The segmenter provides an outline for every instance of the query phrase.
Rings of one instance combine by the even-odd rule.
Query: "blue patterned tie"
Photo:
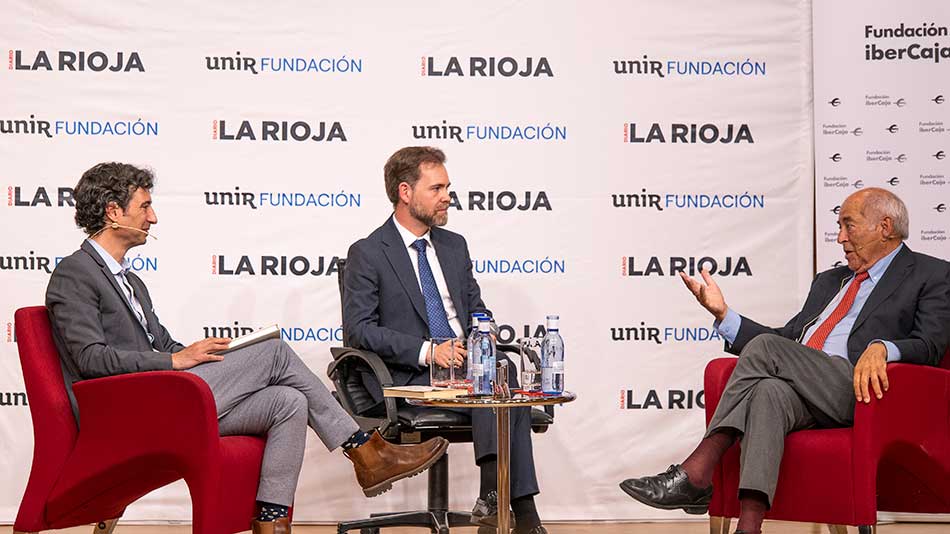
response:
[[[416,249],[418,254],[418,267],[420,283],[426,306],[430,335],[434,338],[453,338],[455,334],[449,324],[446,312],[430,266],[426,254],[427,241],[423,239],[413,242],[412,247]]]

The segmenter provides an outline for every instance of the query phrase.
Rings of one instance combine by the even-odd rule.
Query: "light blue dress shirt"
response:
[[[897,254],[905,246],[901,244],[897,249],[878,261],[868,269],[869,278],[861,284],[853,304],[847,314],[836,325],[826,339],[822,350],[828,354],[848,359],[847,343],[851,330],[867,299]],[[854,275],[846,279],[841,288],[837,294],[807,330],[802,338],[803,343],[807,343],[813,333],[831,314],[843,298]],[[722,337],[732,344],[738,335],[742,317],[730,308],[722,322],[715,321],[713,325]],[[870,343],[881,342],[886,346],[888,362],[900,361],[901,355],[899,348],[892,341],[876,339]]]
[[[135,295],[134,290],[126,277],[126,273],[130,270],[130,261],[125,257],[120,265],[102,246],[92,239],[85,240],[93,246],[103,260],[110,271],[121,289],[126,300],[132,309],[139,323],[142,327],[148,337],[150,343],[154,343],[154,337],[148,330],[144,312],[140,302]]]

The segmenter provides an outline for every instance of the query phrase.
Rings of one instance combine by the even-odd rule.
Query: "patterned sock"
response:
[[[341,445],[344,450],[349,450],[360,446],[367,442],[371,438],[371,434],[359,430],[346,439],[348,440]]]
[[[528,495],[511,500],[511,508],[515,515],[516,524],[518,525],[518,531],[529,531],[534,528],[541,525],[541,521],[537,512],[533,495]]]
[[[288,517],[289,507],[276,504],[259,501],[260,509],[258,517],[258,521],[273,521],[280,518]]]

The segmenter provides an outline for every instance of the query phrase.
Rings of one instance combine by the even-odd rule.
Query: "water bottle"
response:
[[[480,317],[488,317],[487,314],[480,312],[476,312],[471,314],[470,332],[466,341],[468,363],[466,375],[466,380],[471,384],[474,359],[473,361],[473,351],[478,330],[478,325]]]
[[[475,337],[471,364],[473,384],[473,393],[477,395],[489,395],[493,394],[492,384],[495,379],[496,343],[490,332],[490,323],[488,317],[479,317],[478,330]]]
[[[564,343],[558,329],[559,315],[547,315],[547,332],[542,340],[541,353],[541,387],[543,392],[549,394],[561,394],[564,390]]]

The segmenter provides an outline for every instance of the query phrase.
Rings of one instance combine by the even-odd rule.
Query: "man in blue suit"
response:
[[[449,183],[443,151],[430,147],[406,147],[393,154],[384,166],[386,192],[394,208],[393,214],[376,230],[350,247],[344,277],[343,320],[345,343],[349,346],[373,351],[385,361],[392,374],[394,386],[429,384],[429,365],[447,366],[466,357],[465,350],[450,342],[437,346],[431,361],[429,339],[457,337],[469,331],[471,314],[476,311],[491,314],[480,297],[480,289],[472,274],[472,264],[466,241],[461,235],[442,229],[447,222],[450,202]],[[536,511],[533,496],[539,492],[534,466],[530,432],[530,413],[528,409],[512,410],[512,453],[511,494],[517,534],[546,534]],[[480,525],[479,533],[493,532],[497,523],[496,436],[495,419],[489,410],[472,410],[475,459],[481,473],[480,496],[473,511],[473,520]],[[364,375],[364,382],[377,401],[382,401],[381,389],[373,376]]]

